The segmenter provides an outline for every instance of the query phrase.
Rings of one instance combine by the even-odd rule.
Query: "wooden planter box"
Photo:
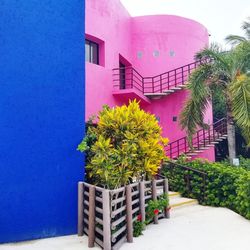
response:
[[[113,190],[106,189],[83,182],[78,182],[78,235],[81,236],[84,234],[88,235],[88,246],[93,248],[95,242],[105,250],[118,249],[125,241],[129,242],[133,242],[133,221],[137,220],[137,215],[141,215],[143,221],[145,221],[145,211],[147,204],[150,200],[156,200],[158,196],[164,193],[168,196],[168,183],[167,179],[160,179],[162,180],[144,181],[135,183]],[[169,210],[166,208],[164,212],[159,214],[154,217],[154,223],[158,223],[158,218],[169,218]]]

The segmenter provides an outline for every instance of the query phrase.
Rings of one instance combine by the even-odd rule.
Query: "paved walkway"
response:
[[[151,225],[144,231],[144,235],[134,239],[134,243],[125,243],[120,250],[250,250],[250,221],[225,208],[217,208],[205,207],[198,205],[182,208],[172,211],[170,220],[160,220],[159,225]],[[0,245],[0,250],[81,250],[88,249],[87,244],[87,237],[67,236],[66,237],[62,237],[11,244]],[[96,247],[93,250],[101,249]]]

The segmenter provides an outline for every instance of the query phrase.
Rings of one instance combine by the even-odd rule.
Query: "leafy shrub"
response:
[[[78,148],[81,152],[85,151],[87,154],[87,169],[90,177],[94,180],[95,184],[104,186],[111,189],[116,188],[129,183],[133,180],[140,180],[143,178],[149,178],[156,174],[160,166],[163,159],[165,158],[164,147],[169,140],[161,137],[161,129],[155,116],[145,112],[139,108],[139,104],[135,101],[131,101],[128,106],[124,105],[120,107],[112,108],[106,106],[99,113],[99,120],[96,127],[93,126],[88,129],[86,136]]]
[[[136,237],[140,237],[138,236],[142,235],[142,231],[144,230],[146,225],[145,224],[145,223],[141,221],[140,217],[138,214],[137,221],[136,219],[133,223],[133,236]]]
[[[183,158],[180,163],[193,169],[205,172],[207,175],[205,185],[205,191],[203,194],[202,185],[203,179],[197,172],[190,170],[184,171],[178,167],[169,168],[166,164],[163,168],[164,175],[168,178],[171,189],[179,192],[185,196],[197,199],[201,203],[205,205],[226,207],[231,209],[250,220],[250,171],[247,170],[241,167],[235,167],[220,163],[212,163],[198,159],[191,162],[187,162],[183,163]],[[185,180],[185,175],[191,174],[190,186],[190,190],[188,190]]]
[[[136,219],[133,223],[133,236],[135,237],[139,237],[141,234],[142,236],[142,231],[145,229],[146,225],[150,224],[153,220],[154,216],[159,214],[160,213],[164,212],[165,208],[168,208],[169,202],[169,200],[168,195],[164,194],[162,194],[156,199],[158,200],[150,200],[146,209],[146,215],[145,222],[142,221],[142,218],[141,214],[138,215]]]
[[[164,195],[160,195],[157,200],[150,200],[146,209],[146,219],[145,223],[148,224],[150,224],[154,217],[154,216],[159,214],[160,213],[164,212],[164,210],[169,204],[169,200],[167,195],[163,194]]]
[[[239,156],[239,163],[240,163],[239,167],[241,167],[247,170],[250,170],[250,159],[248,158],[244,158],[243,156]],[[230,163],[229,159],[226,159],[221,162],[221,163],[226,165],[230,165]],[[233,164],[232,166],[234,166]]]

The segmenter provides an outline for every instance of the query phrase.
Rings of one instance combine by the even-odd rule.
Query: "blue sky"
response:
[[[244,21],[246,17],[250,16],[250,0],[179,0],[120,0],[123,4],[128,10],[132,16],[144,15],[153,14],[171,14],[175,15],[182,16],[193,19],[205,25],[211,34],[210,41],[216,41],[225,46],[224,39],[228,34],[236,34],[243,35],[240,28],[242,21]]]

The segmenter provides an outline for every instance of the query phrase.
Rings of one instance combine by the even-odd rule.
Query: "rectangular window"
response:
[[[85,61],[96,64],[100,65],[99,64],[99,45],[96,43],[86,39],[85,42]]]

